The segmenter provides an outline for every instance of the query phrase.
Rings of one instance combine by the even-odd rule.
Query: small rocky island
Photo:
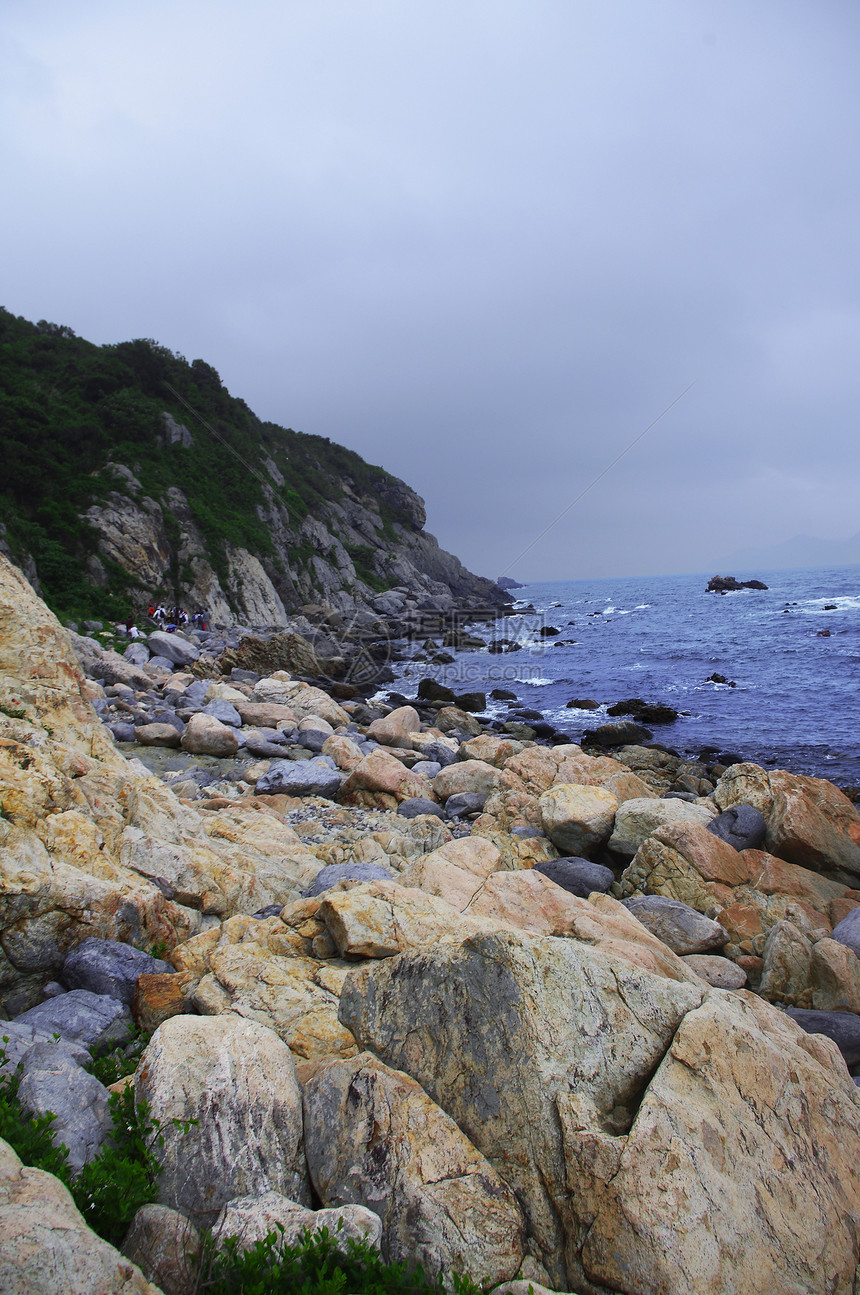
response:
[[[728,577],[717,575],[710,578],[707,587],[707,592],[717,592],[721,594],[738,591],[744,589],[767,590],[768,586],[759,580],[739,581],[733,576]]]

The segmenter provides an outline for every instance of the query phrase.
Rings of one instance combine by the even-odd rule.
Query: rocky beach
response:
[[[191,1292],[201,1232],[247,1246],[277,1229],[336,1227],[448,1281],[458,1273],[488,1290],[640,1295],[858,1291],[860,1093],[860,814],[829,782],[746,763],[702,764],[638,742],[622,718],[600,748],[581,746],[513,719],[489,725],[480,696],[387,696],[371,678],[393,626],[423,614],[413,590],[395,588],[351,627],[312,607],[269,632],[152,633],[120,653],[62,627],[16,568],[0,557],[0,983],[6,1072],[17,1066],[24,1109],[56,1114],[51,1133],[80,1171],[108,1137],[107,1089],[86,1067],[90,1049],[122,1046],[134,1026],[141,1051],[129,1083],[162,1126],[156,1201],[140,1207],[116,1248],[90,1230],[62,1182],[1,1145],[0,1287],[14,1292]],[[427,658],[459,646],[429,640]]]

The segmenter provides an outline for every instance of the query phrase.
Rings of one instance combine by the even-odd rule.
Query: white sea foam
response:
[[[553,679],[540,677],[536,678],[527,678],[520,676],[514,676],[514,681],[536,687],[548,686],[555,682]]]

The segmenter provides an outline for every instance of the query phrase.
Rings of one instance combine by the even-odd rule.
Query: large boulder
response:
[[[68,1151],[68,1165],[75,1174],[98,1152],[111,1132],[112,1125],[108,1107],[108,1092],[101,1082],[82,1068],[62,1045],[41,1043],[29,1050],[22,1063],[18,1096],[23,1107],[35,1115],[44,1115],[51,1112],[55,1117],[50,1126],[51,1140],[55,1146],[65,1145]]]
[[[234,757],[239,747],[238,739],[234,728],[221,722],[213,716],[200,712],[191,716],[182,734],[180,744],[185,752],[216,757]]]
[[[173,970],[169,963],[122,942],[89,938],[84,940],[67,954],[63,964],[62,979],[70,989],[85,989],[97,994],[109,996],[130,1006],[134,997],[136,983],[141,974],[169,973]]]
[[[186,666],[194,663],[200,655],[199,649],[182,635],[175,633],[168,633],[161,631],[155,631],[148,636],[147,645],[150,652],[153,656],[160,656],[180,666]]]
[[[249,1250],[272,1234],[289,1247],[301,1243],[303,1234],[314,1234],[325,1228],[341,1248],[351,1239],[369,1244],[379,1250],[383,1225],[378,1215],[358,1204],[349,1204],[338,1207],[311,1210],[274,1192],[266,1192],[258,1196],[237,1197],[226,1204],[217,1219],[213,1231],[213,1241],[219,1250],[229,1238],[237,1238],[239,1252]]]
[[[825,1289],[851,1295],[860,1254],[860,1186],[853,1169],[860,1147],[860,1099],[833,1045],[805,1036],[783,1015],[756,997],[674,982],[629,967],[596,947],[585,949],[572,940],[534,939],[499,931],[444,948],[415,951],[352,973],[342,995],[342,1016],[364,1048],[412,1076],[450,1116],[517,1194],[527,1220],[527,1247],[559,1289],[628,1291],[649,1295],[678,1290],[756,1295],[763,1289],[817,1295]],[[790,1171],[762,1174],[762,1164],[790,1166]]]
[[[455,795],[474,794],[484,797],[504,783],[504,774],[492,765],[476,759],[470,759],[463,762],[454,763],[443,769],[433,778],[433,791],[442,802]]]
[[[418,1263],[432,1274],[465,1275],[484,1287],[515,1276],[523,1260],[523,1217],[514,1194],[444,1111],[440,1109],[414,1080],[366,1053],[321,1067],[304,1085],[305,1144],[311,1177],[319,1197],[328,1206],[364,1205],[382,1218],[382,1252],[390,1262]]]
[[[25,1166],[6,1141],[0,1140],[0,1289],[7,1295],[95,1295],[162,1295],[145,1278],[137,1267],[91,1230],[77,1208],[67,1188],[53,1174]]]
[[[367,730],[367,738],[385,745],[410,749],[412,744],[409,734],[420,729],[420,717],[412,706],[404,705],[393,710],[387,715],[372,721]]]
[[[332,798],[340,788],[345,776],[338,770],[334,769],[324,760],[313,759],[298,761],[281,760],[273,763],[267,773],[257,780],[254,792],[259,795],[283,794],[300,797],[317,796]]]
[[[343,803],[363,807],[375,807],[394,810],[401,801],[417,798],[436,800],[430,781],[407,770],[402,763],[382,747],[377,747],[352,771],[341,786],[340,798]]]
[[[705,953],[723,947],[727,941],[727,932],[716,922],[680,901],[658,895],[654,896],[634,896],[624,901],[625,907],[649,930],[677,954],[682,955]]]
[[[610,835],[619,802],[611,792],[601,787],[559,783],[540,795],[539,802],[541,819],[544,831],[556,847],[569,855],[579,856],[604,843]]]
[[[131,1015],[127,1005],[114,997],[82,989],[77,989],[50,999],[29,1009],[16,1018],[16,1024],[27,1025],[46,1034],[55,1034],[65,1041],[101,1050],[127,1039],[131,1022]]]
[[[644,842],[618,882],[618,892],[622,898],[644,893],[676,899],[719,922],[728,934],[727,957],[761,955],[769,929],[780,919],[800,917],[811,928],[828,928],[859,904],[860,893],[813,872],[760,851],[748,850],[740,852],[702,827],[678,825],[659,829]]]
[[[160,1121],[163,1143],[154,1149],[162,1169],[158,1180],[159,1202],[180,1210],[197,1224],[212,1224],[221,1208],[235,1197],[273,1190],[304,1205],[310,1200],[302,1137],[301,1095],[290,1050],[273,1031],[252,1021],[231,1015],[208,1018],[177,1015],[164,1023],[150,1041],[134,1078],[136,1098],[148,1102],[153,1117]]]
[[[619,807],[615,820],[614,828],[608,844],[613,852],[632,858],[642,843],[658,828],[677,825],[707,826],[717,813],[713,807],[674,799],[637,798],[629,800]]]
[[[848,798],[828,781],[778,770],[767,771],[752,763],[735,764],[722,775],[713,795],[721,811],[744,803],[759,809],[766,821],[765,849],[772,854],[852,886],[860,884],[860,813]]]

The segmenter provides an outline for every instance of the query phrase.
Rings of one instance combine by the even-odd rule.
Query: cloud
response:
[[[856,49],[860,16],[855,6],[830,0],[813,9],[799,2],[568,0],[385,3],[366,0],[231,4],[160,0],[138,9],[87,0],[4,10],[0,156],[10,193],[1,216],[11,257],[3,304],[31,318],[52,318],[99,342],[144,335],[212,364],[261,416],[339,440],[403,477],[428,499],[429,527],[473,568],[496,575],[690,382],[696,386],[513,571],[539,577],[699,569],[728,547],[775,542],[802,531],[831,538],[857,531],[857,341],[860,295],[854,246],[858,222]]]

